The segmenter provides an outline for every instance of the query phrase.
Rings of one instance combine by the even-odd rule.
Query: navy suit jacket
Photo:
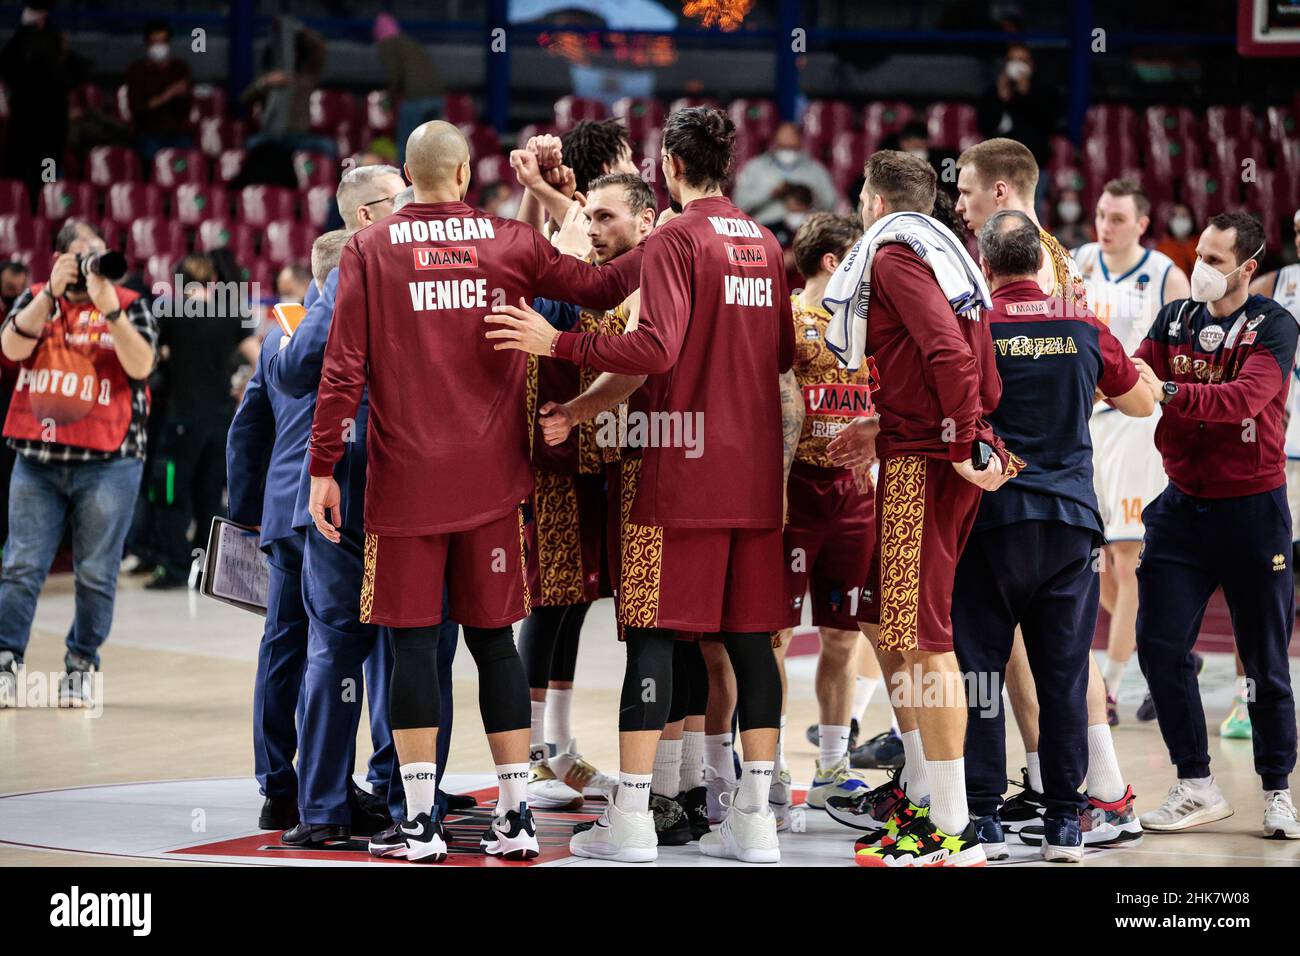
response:
[[[339,276],[336,267],[328,275],[320,295],[311,301],[304,317],[285,347],[277,350],[269,357],[266,380],[271,387],[292,398],[305,400],[308,411],[293,435],[298,471],[297,495],[292,520],[293,528],[305,528],[314,524],[308,512],[310,477],[308,470],[308,447],[323,363],[323,358],[332,320]],[[336,466],[334,476],[340,488],[343,529],[362,534],[366,472],[366,430],[368,419],[368,395],[364,391],[350,440],[345,443],[345,453]]]

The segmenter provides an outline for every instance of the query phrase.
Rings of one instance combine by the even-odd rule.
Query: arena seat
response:
[[[227,149],[242,147],[246,137],[245,124],[241,121],[227,119],[223,117],[205,117],[198,122],[196,139],[200,150],[206,156],[216,159]]]
[[[366,126],[372,135],[392,135],[395,131],[396,124],[394,110],[386,90],[373,90],[366,94],[365,107]]]
[[[61,222],[70,216],[94,220],[98,218],[98,191],[93,183],[67,180],[61,180],[46,184],[42,187],[37,210],[38,215],[52,222]]]
[[[736,126],[738,131],[743,131],[748,138],[761,144],[764,150],[774,134],[779,121],[779,117],[776,105],[772,100],[764,98],[739,98],[732,101],[727,108],[728,115]]]
[[[261,256],[278,267],[293,262],[309,262],[311,253],[312,244],[317,235],[315,228],[308,222],[301,222],[293,220],[285,220],[267,223],[263,230]]]
[[[222,86],[208,83],[193,84],[190,117],[191,122],[197,125],[206,119],[225,118],[228,114],[226,92]]]
[[[109,187],[105,201],[105,216],[111,222],[121,226],[129,226],[135,219],[143,217],[160,217],[164,215],[164,191],[154,183],[118,182]]]
[[[1134,140],[1138,138],[1140,124],[1136,112],[1132,107],[1121,104],[1099,103],[1088,108],[1085,118],[1084,139],[1100,134],[1109,137],[1124,137]]]
[[[100,188],[106,188],[115,182],[130,181],[142,181],[140,158],[134,150],[123,146],[98,146],[92,148],[87,155],[87,179]]]
[[[503,182],[513,185],[516,181],[513,170],[510,165],[508,156],[499,153],[485,156],[478,159],[474,167],[474,179],[480,187],[492,182]]]
[[[317,89],[312,92],[309,103],[310,126],[311,132],[333,135],[341,123],[355,123],[358,113],[355,101],[351,93],[335,89]]]
[[[1076,152],[1074,144],[1068,137],[1060,135],[1053,135],[1050,139],[1050,156],[1047,166],[1049,172],[1068,167],[1074,167],[1076,159]]]
[[[650,97],[622,97],[613,104],[611,114],[627,127],[630,139],[635,143],[639,143],[651,128],[661,128],[666,117],[664,107],[657,99]]]
[[[907,103],[899,101],[879,101],[868,104],[864,114],[864,129],[873,140],[878,142],[897,132],[915,117],[914,111]]]
[[[475,122],[479,119],[477,109],[471,96],[465,93],[449,92],[443,96],[444,119],[448,122],[455,124],[470,122]]]
[[[125,254],[134,267],[140,267],[150,256],[163,255],[176,259],[184,255],[187,250],[184,228],[179,222],[163,217],[142,217],[131,223],[125,245]]]
[[[8,254],[8,258],[22,262],[27,266],[29,274],[29,282],[44,282],[48,280],[52,265],[52,255],[47,246],[43,246],[39,249],[31,248],[22,249],[7,247],[12,249]]]
[[[1199,140],[1199,125],[1195,115],[1189,108],[1154,105],[1146,108],[1143,115],[1147,131],[1148,139],[1158,131],[1170,140]]]
[[[584,121],[605,119],[608,114],[605,105],[598,100],[570,95],[565,95],[555,102],[553,109],[555,126],[563,132],[567,132],[580,122]]]
[[[1284,106],[1269,106],[1266,112],[1268,135],[1274,145],[1280,147],[1287,141],[1300,136],[1300,124],[1298,124],[1296,111]]]
[[[802,127],[805,138],[805,146],[809,153],[820,159],[824,159],[828,154],[832,142],[838,134],[853,131],[857,113],[850,105],[842,101],[830,100],[815,100],[810,102],[802,118]]]
[[[1258,132],[1255,115],[1247,105],[1238,106],[1212,106],[1207,108],[1205,118],[1207,145],[1213,146],[1216,141],[1228,138],[1250,138]]]
[[[1196,140],[1189,138],[1167,138],[1157,130],[1149,132],[1147,143],[1147,160],[1146,167],[1159,179],[1171,182],[1176,178],[1181,177],[1188,169],[1202,166],[1200,152]]]
[[[295,218],[295,195],[293,191],[284,187],[264,185],[249,185],[240,190],[236,197],[236,206],[237,220],[252,226],[261,227],[272,221]]]
[[[12,214],[0,216],[0,249],[13,250],[28,249],[49,255],[52,248],[50,222],[42,218],[33,218],[24,212],[22,215]]]
[[[129,103],[129,91],[124,83],[116,89],[114,97],[114,115],[116,119],[128,125],[132,123],[132,116]]]
[[[981,139],[978,122],[977,112],[974,106],[966,103],[941,102],[931,104],[926,108],[925,119],[928,135],[932,145],[942,149],[960,150]]]
[[[300,150],[293,153],[293,162],[300,192],[318,185],[337,185],[339,180],[338,164],[334,158],[326,154],[304,150]]]
[[[15,179],[0,179],[0,215],[17,214],[29,217],[31,209],[26,185],[23,181]]]
[[[172,196],[172,211],[175,218],[185,226],[196,226],[210,218],[224,219],[228,215],[229,197],[224,185],[215,184],[184,183],[178,186]]]
[[[165,254],[157,254],[147,257],[141,268],[145,283],[151,288],[160,284],[170,287],[173,283],[174,271],[177,261],[173,258]]]
[[[1238,200],[1213,173],[1205,169],[1195,168],[1186,170],[1181,176],[1180,198],[1191,208],[1197,222],[1204,223],[1209,217],[1239,204]]]
[[[516,141],[516,148],[525,148],[528,141],[531,137],[545,134],[556,135],[560,135],[561,131],[554,124],[539,124],[535,123],[526,125],[520,129]]]
[[[459,124],[459,128],[469,144],[471,157],[477,157],[501,151],[502,145],[499,136],[494,128],[486,124],[474,123]]]
[[[308,222],[319,231],[323,230],[333,208],[336,202],[336,186],[317,185],[308,189],[304,199],[304,207]]]
[[[205,183],[209,181],[208,170],[208,163],[202,152],[196,149],[176,149],[171,148],[159,150],[155,155],[153,165],[152,181],[160,187],[170,190],[182,183]]]
[[[862,135],[851,131],[846,131],[837,135],[831,145],[829,171],[837,192],[842,195],[848,188],[862,173],[867,154],[866,141]]]

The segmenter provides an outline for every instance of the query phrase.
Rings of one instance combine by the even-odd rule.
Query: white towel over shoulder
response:
[[[898,212],[882,217],[857,241],[831,278],[824,293],[823,306],[831,315],[825,338],[826,346],[851,370],[859,369],[863,361],[867,338],[868,311],[871,292],[871,265],[878,247],[890,243],[904,243],[917,253],[934,274],[940,287],[956,314],[963,314],[974,308],[991,309],[991,297],[982,273],[963,245],[946,226],[930,216],[914,212]]]

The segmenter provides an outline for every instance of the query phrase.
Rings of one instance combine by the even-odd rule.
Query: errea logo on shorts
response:
[[[476,268],[478,264],[477,250],[475,246],[457,246],[453,247],[415,247],[413,251],[415,269],[420,271],[464,267]]]
[[[150,893],[82,893],[75,884],[68,893],[56,893],[51,898],[50,925],[57,928],[106,927],[130,927],[134,936],[149,936],[151,931],[151,911],[152,897]]]

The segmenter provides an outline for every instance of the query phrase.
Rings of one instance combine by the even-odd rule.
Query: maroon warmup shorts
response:
[[[779,630],[786,616],[784,593],[784,567],[781,529],[671,528],[635,524],[629,520],[642,461],[628,458],[619,464],[618,482],[610,481],[611,492],[617,487],[620,522],[617,601],[618,621],[623,627],[662,628],[688,632],[757,632]]]
[[[787,522],[784,533],[787,610],[786,628],[800,625],[804,597],[812,587],[812,623],[816,626],[857,632],[861,584],[865,579],[875,545],[875,504],[873,494],[858,491],[851,473],[844,469],[828,469],[796,462],[792,466],[787,489]]]
[[[449,613],[462,627],[495,628],[511,625],[527,616],[531,605],[523,568],[524,537],[522,511],[518,508],[484,525],[456,532],[406,537],[366,534],[361,602],[361,622],[394,627],[419,627],[439,624],[443,618],[442,595],[445,581],[449,596]]]
[[[532,520],[525,523],[527,550],[526,574],[534,606],[566,606],[589,602],[612,595],[605,545],[606,527],[606,480],[604,475],[566,475],[538,470],[532,504]]]
[[[951,604],[956,566],[971,531],[983,490],[962,478],[947,460],[902,454],[882,460],[876,495],[877,532],[876,546],[863,589],[858,621],[879,625],[878,645],[882,650],[942,652],[953,650]]]

